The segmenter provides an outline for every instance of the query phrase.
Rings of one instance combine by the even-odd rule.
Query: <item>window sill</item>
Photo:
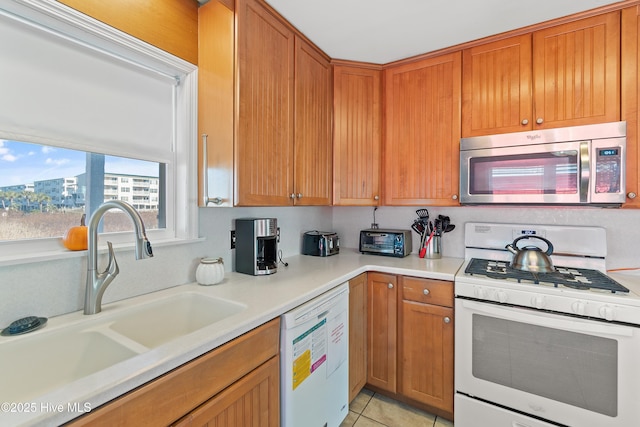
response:
[[[71,251],[61,247],[55,250],[44,250],[41,252],[32,252],[28,254],[6,255],[0,257],[0,267],[5,266],[25,264],[48,261],[63,260],[86,256],[86,250],[78,251]],[[155,241],[151,244],[154,250],[157,248],[175,246],[203,242],[205,238],[177,239]],[[113,244],[115,252],[130,251],[134,251],[134,243]],[[107,253],[106,243],[104,247],[99,247],[98,253]]]

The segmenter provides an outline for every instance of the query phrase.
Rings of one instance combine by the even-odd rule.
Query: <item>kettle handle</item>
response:
[[[522,236],[517,238],[512,242],[512,246],[517,248],[517,242],[524,239],[529,239],[533,238],[538,239],[544,241],[547,245],[548,247],[545,253],[550,256],[553,252],[554,248],[551,242],[545,238],[535,235],[524,235]]]

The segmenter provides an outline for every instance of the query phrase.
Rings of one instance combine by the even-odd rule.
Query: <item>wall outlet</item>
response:
[[[230,249],[235,249],[236,245],[236,232],[235,230],[231,230],[230,233]]]

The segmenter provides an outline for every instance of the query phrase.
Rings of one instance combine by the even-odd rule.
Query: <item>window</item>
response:
[[[160,170],[166,165],[158,163],[112,156],[104,156],[103,169],[92,168],[93,176],[88,177],[86,163],[87,153],[79,151],[13,141],[0,140],[0,205],[2,209],[0,216],[0,241],[54,237],[62,236],[72,225],[77,225],[87,206],[97,206],[107,200],[121,200],[129,202],[122,194],[131,191],[128,187],[118,188],[118,182],[127,182],[130,178],[147,186],[138,187],[139,192],[149,191],[152,181],[157,193]],[[164,228],[165,206],[161,206],[157,197],[152,202],[137,206],[148,230]],[[131,228],[127,221],[123,221],[119,212],[110,212],[104,222],[104,232],[126,231]],[[97,181],[95,186],[86,185],[89,180]],[[102,156],[89,152],[88,156]]]
[[[81,14],[57,2],[35,3],[23,0],[0,4],[0,38],[4,40],[20,40],[20,43],[0,43],[0,92],[7,101],[0,104],[0,214],[22,215],[23,221],[31,215],[87,211],[87,217],[102,201],[119,199],[127,201],[142,212],[148,211],[151,217],[146,224],[150,241],[197,238],[197,224],[195,148],[189,141],[196,141],[196,93],[197,67]],[[0,263],[35,260],[33,254],[60,251],[60,230],[38,231],[32,237],[24,233],[10,239],[0,233]],[[50,167],[65,173],[41,175],[47,170],[32,157],[24,165],[39,169],[19,180],[9,176],[9,165],[17,165],[19,153],[25,154],[27,147],[42,152],[74,154],[74,160],[66,164],[54,164],[63,157],[51,157]],[[132,244],[131,232],[110,234],[109,240],[116,244]],[[129,191],[121,191],[119,186],[122,181]],[[72,215],[76,224],[79,216]]]

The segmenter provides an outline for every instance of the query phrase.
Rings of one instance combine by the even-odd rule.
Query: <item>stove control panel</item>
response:
[[[543,310],[580,316],[640,325],[640,307],[632,305],[625,304],[625,295],[608,294],[600,292],[569,290],[559,290],[555,288],[542,288],[538,285],[518,285],[520,289],[513,289],[505,285],[495,283],[487,284],[467,283],[456,278],[455,285],[455,297],[464,297],[508,305],[526,307],[532,309]]]

